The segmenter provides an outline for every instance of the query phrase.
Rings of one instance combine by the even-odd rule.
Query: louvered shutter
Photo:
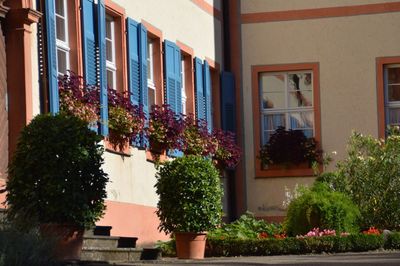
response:
[[[97,9],[97,25],[98,37],[97,41],[98,45],[98,69],[97,69],[99,77],[98,84],[100,87],[100,113],[101,117],[100,130],[103,136],[108,136],[108,100],[107,85],[106,62],[106,28],[105,5],[104,0],[98,0]]]
[[[212,129],[212,121],[211,102],[211,83],[210,70],[209,65],[207,61],[204,61],[204,70],[203,68],[204,74],[203,72],[204,80],[204,88],[205,112],[205,116],[207,123],[207,128],[210,133],[211,133]]]
[[[47,66],[48,86],[49,90],[50,112],[54,114],[59,112],[59,101],[58,84],[57,61],[56,40],[55,17],[55,9],[54,0],[50,1],[45,1],[45,20],[46,26],[47,48]]]
[[[128,57],[128,67],[129,83],[129,87],[130,97],[132,104],[139,105],[140,97],[140,77],[139,72],[140,74],[139,61],[139,45],[138,38],[139,34],[138,23],[130,18],[128,18],[127,23]]]
[[[181,100],[181,55],[180,50],[177,45],[167,40],[164,43],[164,59],[165,69],[166,99],[166,103],[170,105],[171,109],[178,115],[182,112]],[[174,151],[169,151],[168,156],[179,157],[183,156],[183,152],[176,150],[172,150]]]
[[[144,25],[140,24],[139,25],[138,31],[139,47],[139,60],[140,72],[139,70],[140,78],[140,103],[142,104],[144,113],[147,115],[149,110],[148,101],[148,95],[147,72],[147,30]]]
[[[221,75],[221,113],[222,130],[236,132],[235,115],[236,117],[235,98],[234,75],[230,72],[222,72]]]
[[[204,91],[203,80],[203,69],[202,62],[197,56],[194,60],[195,66],[195,86],[196,94],[195,92],[196,98],[196,111],[197,119],[205,119],[205,106]]]
[[[83,54],[84,76],[86,83],[92,85],[97,85],[97,71],[96,48],[96,40],[95,35],[96,31],[95,26],[95,5],[93,0],[82,0],[82,34]]]

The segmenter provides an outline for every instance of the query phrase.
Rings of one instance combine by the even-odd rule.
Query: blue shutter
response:
[[[139,72],[140,74],[139,59],[139,41],[138,43],[139,30],[138,23],[130,18],[127,18],[127,34],[128,48],[127,46],[128,52],[128,65],[129,87],[130,97],[132,104],[139,105],[140,97],[140,77]]]
[[[140,24],[139,25],[139,33],[138,37],[139,41],[139,58],[140,72],[139,70],[140,76],[140,102],[143,106],[143,110],[146,115],[147,115],[149,111],[148,100],[148,95],[147,74],[147,30],[144,25]]]
[[[166,102],[176,114],[180,114],[182,112],[181,99],[181,57],[180,50],[177,45],[165,39],[164,46],[164,57],[165,70],[166,98]],[[182,152],[177,150],[167,152],[169,156],[178,157],[184,156]]]
[[[235,98],[234,75],[230,72],[222,72],[221,75],[221,109],[222,130],[236,132],[235,115],[236,117]]]
[[[195,92],[196,102],[196,111],[197,119],[205,119],[205,108],[203,78],[203,69],[202,62],[197,56],[194,60],[195,66],[195,86],[196,94]]]
[[[143,108],[144,113],[147,119],[149,116],[148,95],[147,72],[147,30],[143,24],[139,24],[138,28],[139,52],[139,63],[140,69],[139,73],[140,77],[140,87],[139,91],[140,95],[140,99],[139,101]],[[140,143],[140,147],[144,147],[148,146],[148,139],[143,136]],[[148,123],[146,120],[146,126]]]
[[[166,103],[170,105],[171,109],[177,114],[182,113],[181,98],[181,57],[180,50],[177,45],[165,39],[164,46],[165,79],[166,89]]]
[[[95,20],[95,5],[93,0],[82,0],[82,33],[83,55],[84,78],[88,84],[94,85],[97,84],[97,66],[96,55]],[[46,3],[51,1],[45,1]]]
[[[108,136],[108,100],[107,85],[106,62],[106,31],[105,27],[106,27],[105,7],[104,0],[98,0],[97,11],[97,19],[98,41],[98,51],[99,55],[98,60],[99,60],[98,65],[99,80],[100,92],[100,117],[101,115],[100,131],[103,136]]]
[[[55,10],[54,1],[45,1],[45,13],[46,25],[47,47],[47,71],[49,92],[50,112],[54,114],[59,111],[59,105],[58,84],[57,61],[56,40],[55,17]]]
[[[209,65],[207,61],[204,61],[204,88],[205,111],[205,115],[207,123],[207,128],[210,133],[211,133],[212,129],[212,121],[211,102],[211,83],[210,70]]]

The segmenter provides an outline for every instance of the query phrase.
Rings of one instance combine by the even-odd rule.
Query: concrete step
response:
[[[85,235],[83,239],[83,247],[92,248],[107,248],[114,249],[118,247],[119,237],[103,236],[95,236]]]
[[[87,247],[83,247],[82,252],[81,259],[88,261],[98,261],[121,262],[132,262],[140,260],[141,256],[143,250],[138,248],[99,248],[95,247],[93,248]]]

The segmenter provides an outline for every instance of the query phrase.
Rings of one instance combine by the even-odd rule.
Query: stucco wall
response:
[[[380,14],[317,19],[248,24],[242,24],[243,79],[244,101],[244,120],[246,152],[245,150],[248,203],[249,210],[260,216],[277,215],[271,208],[284,200],[284,186],[292,187],[297,183],[309,183],[313,180],[309,178],[278,178],[254,179],[254,163],[252,99],[251,70],[251,65],[265,65],[319,62],[322,147],[325,152],[338,151],[337,159],[343,158],[345,151],[345,145],[352,130],[356,130],[366,134],[378,135],[376,84],[376,58],[386,56],[400,56],[400,51],[398,30],[400,26],[400,12]],[[270,2],[278,3],[280,1],[258,1],[258,4]],[[377,1],[350,1],[355,2],[379,2]],[[297,3],[310,1],[291,1]],[[241,1],[244,3],[257,1]],[[322,3],[328,1],[313,1]],[[266,206],[260,210],[259,206]]]
[[[278,0],[245,0],[241,2],[241,13],[252,13],[265,12],[276,11],[293,10],[297,10],[315,8],[320,8],[341,6],[345,6],[360,5],[381,3],[398,2],[398,0],[300,0],[284,0],[286,1]]]
[[[126,15],[139,22],[143,19],[159,29],[163,32],[163,38],[174,42],[177,40],[193,48],[195,55],[202,59],[206,56],[220,63],[222,58],[221,55],[222,48],[221,43],[221,24],[218,19],[214,19],[211,15],[200,8],[194,3],[188,0],[170,0],[166,1],[152,0],[140,1],[142,0],[114,0],[114,2],[126,9]]]

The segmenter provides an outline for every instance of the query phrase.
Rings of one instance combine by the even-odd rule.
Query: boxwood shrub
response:
[[[206,256],[255,256],[278,255],[296,254],[319,253],[325,252],[329,253],[350,252],[358,252],[378,249],[384,247],[384,240],[382,235],[372,235],[356,234],[344,237],[338,236],[311,237],[301,238],[290,237],[283,239],[275,239],[271,238],[265,239],[217,239],[209,238],[207,242]]]
[[[400,249],[400,233],[398,232],[394,233],[391,233],[387,235],[384,246],[385,249]]]

